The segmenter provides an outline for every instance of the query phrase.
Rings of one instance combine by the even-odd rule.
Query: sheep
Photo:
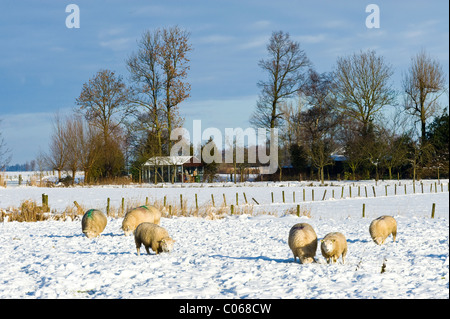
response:
[[[345,257],[347,253],[347,242],[345,237],[342,233],[338,232],[333,232],[326,235],[321,241],[321,250],[322,254],[326,259],[328,264],[331,262],[337,262],[340,256],[342,256],[342,263],[345,264]]]
[[[158,225],[160,224],[161,212],[156,208],[152,206],[145,206],[145,205],[133,209],[126,214],[121,225],[126,237],[127,236],[131,235],[138,225],[143,222],[148,222],[153,223]]]
[[[370,235],[374,242],[378,245],[384,244],[387,237],[392,234],[394,243],[395,242],[397,231],[397,222],[392,216],[388,216],[384,215],[379,217],[371,222],[369,229]]]
[[[150,254],[149,247],[157,254],[161,252],[168,252],[172,251],[175,240],[169,237],[167,230],[162,227],[152,223],[144,222],[139,224],[135,231],[134,237],[138,256],[140,255],[140,248],[143,243],[148,255]]]
[[[308,263],[315,262],[314,257],[316,253],[317,247],[317,236],[312,226],[306,223],[298,223],[291,228],[289,233],[288,244],[294,255],[294,262],[298,256],[300,264],[304,264]]]
[[[87,236],[88,238],[92,238],[98,236],[102,233],[105,228],[107,224],[107,219],[106,215],[102,212],[98,210],[94,209],[90,209],[83,215],[81,223],[82,223],[82,230],[83,234]]]

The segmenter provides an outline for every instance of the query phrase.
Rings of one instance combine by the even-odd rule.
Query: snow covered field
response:
[[[0,189],[0,209],[17,206],[24,200],[33,199],[40,202],[42,192],[49,195],[49,207],[58,211],[72,205],[74,200],[87,207],[105,210],[107,196],[111,198],[111,205],[120,206],[121,199],[143,201],[148,196],[150,203],[167,195],[168,202],[177,202],[181,193],[191,208],[195,204],[194,197],[198,193],[198,205],[205,205],[211,202],[211,194],[215,196],[216,205],[221,205],[224,193],[228,204],[235,204],[237,192],[240,207],[251,207],[250,214],[236,215],[215,219],[188,217],[162,218],[161,223],[176,241],[174,251],[169,254],[143,254],[137,256],[133,237],[125,237],[120,229],[121,219],[110,218],[102,236],[91,240],[82,235],[80,220],[50,221],[32,223],[0,222],[0,298],[231,298],[235,299],[288,298],[356,298],[360,299],[383,298],[422,298],[449,299],[449,204],[448,179],[441,186],[433,181],[424,181],[424,194],[418,182],[415,194],[409,180],[405,194],[404,183],[394,188],[395,181],[379,182],[373,194],[374,181],[352,183],[336,182],[325,187],[309,183],[251,183],[235,186],[231,184],[195,185],[152,187],[99,187],[45,188],[16,186]],[[310,222],[321,240],[328,232],[339,231],[345,234],[348,244],[347,262],[327,265],[318,248],[316,256],[318,263],[303,265],[295,263],[287,242],[289,229],[298,222]],[[377,246],[372,242],[368,230],[371,221],[382,214],[393,215],[398,221],[397,243],[390,236],[384,246]],[[299,217],[284,212],[298,204],[309,211],[310,217]],[[432,203],[436,204],[435,219],[430,218]],[[363,203],[366,217],[362,218]],[[245,204],[244,191],[249,204]],[[284,190],[285,204],[282,196]]]

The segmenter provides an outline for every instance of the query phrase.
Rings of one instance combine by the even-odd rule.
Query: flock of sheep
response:
[[[173,248],[175,240],[170,237],[166,229],[160,226],[161,213],[158,209],[152,206],[140,206],[129,211],[125,216],[122,223],[122,229],[126,236],[131,235],[133,232],[138,256],[140,253],[140,248],[143,243],[148,255],[150,254],[149,247],[157,254],[163,252],[170,252]],[[312,226],[307,223],[298,223],[291,228],[289,233],[288,244],[294,255],[294,262],[298,257],[301,264],[314,262],[318,243],[317,236]],[[331,232],[324,237],[321,241],[321,252],[328,263],[335,262],[341,257],[344,264],[347,252],[347,242],[345,236],[339,232]],[[371,237],[375,243],[379,245],[383,244],[388,236],[392,234],[394,243],[396,238],[397,228],[396,220],[390,216],[381,216],[371,222],[369,229]],[[82,220],[82,231],[89,239],[100,235],[106,227],[107,221],[106,215],[99,210],[91,209],[84,214]]]
[[[306,223],[298,223],[291,228],[289,233],[288,244],[294,255],[294,261],[299,258],[300,263],[310,263],[315,261],[314,259],[316,252],[318,243],[317,236],[312,226]],[[327,263],[336,262],[342,256],[342,262],[345,263],[345,257],[347,253],[347,242],[345,236],[339,232],[330,232],[321,241],[321,252]],[[381,216],[371,222],[369,229],[370,236],[376,244],[380,245],[384,243],[388,236],[392,234],[394,243],[395,242],[397,230],[397,225],[396,221],[393,217],[384,215],[386,216]]]
[[[134,233],[135,242],[136,244],[137,254],[140,255],[140,247],[143,244],[148,254],[150,254],[149,247],[157,254],[163,252],[170,252],[173,248],[175,240],[170,237],[166,229],[159,226],[161,215],[159,210],[152,206],[145,206],[145,205],[133,209],[126,214],[122,223],[122,229],[127,237],[128,236]],[[91,209],[84,214],[82,220],[82,231],[88,238],[92,238],[101,234],[105,228],[107,223],[107,219],[105,214],[99,210]]]

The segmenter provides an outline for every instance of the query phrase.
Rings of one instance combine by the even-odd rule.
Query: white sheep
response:
[[[386,216],[381,216],[371,222],[369,229],[370,235],[374,242],[378,245],[384,244],[387,237],[392,234],[394,243],[395,242],[397,231],[397,222],[392,216],[388,216],[384,215]]]
[[[149,247],[157,254],[161,252],[168,252],[172,251],[175,240],[170,237],[166,229],[155,224],[147,222],[139,224],[135,231],[135,242],[137,251],[137,255],[140,255],[140,248],[143,243],[148,255],[150,254]]]
[[[314,257],[316,253],[317,247],[317,236],[312,226],[306,223],[298,223],[291,228],[289,233],[288,244],[294,255],[294,262],[298,256],[300,264],[304,264],[314,262]]]
[[[323,256],[324,256],[328,263],[332,262],[336,262],[342,255],[342,263],[345,264],[345,257],[347,253],[347,242],[345,237],[342,233],[338,232],[333,232],[326,235],[321,241],[321,251]]]
[[[102,233],[105,228],[107,224],[107,219],[106,215],[102,212],[98,210],[94,209],[90,209],[83,215],[81,223],[82,223],[82,231],[88,238],[92,238],[98,236]]]
[[[126,237],[127,236],[131,235],[136,228],[140,223],[147,222],[153,223],[159,225],[161,216],[161,212],[156,208],[152,206],[145,206],[145,205],[133,209],[126,214],[121,225]]]

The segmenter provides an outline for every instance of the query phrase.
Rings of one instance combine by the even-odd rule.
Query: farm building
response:
[[[200,160],[199,160],[194,156],[160,156],[151,158],[142,165],[142,181],[150,183],[165,182],[175,183],[180,182],[201,182],[203,178],[203,166]]]

